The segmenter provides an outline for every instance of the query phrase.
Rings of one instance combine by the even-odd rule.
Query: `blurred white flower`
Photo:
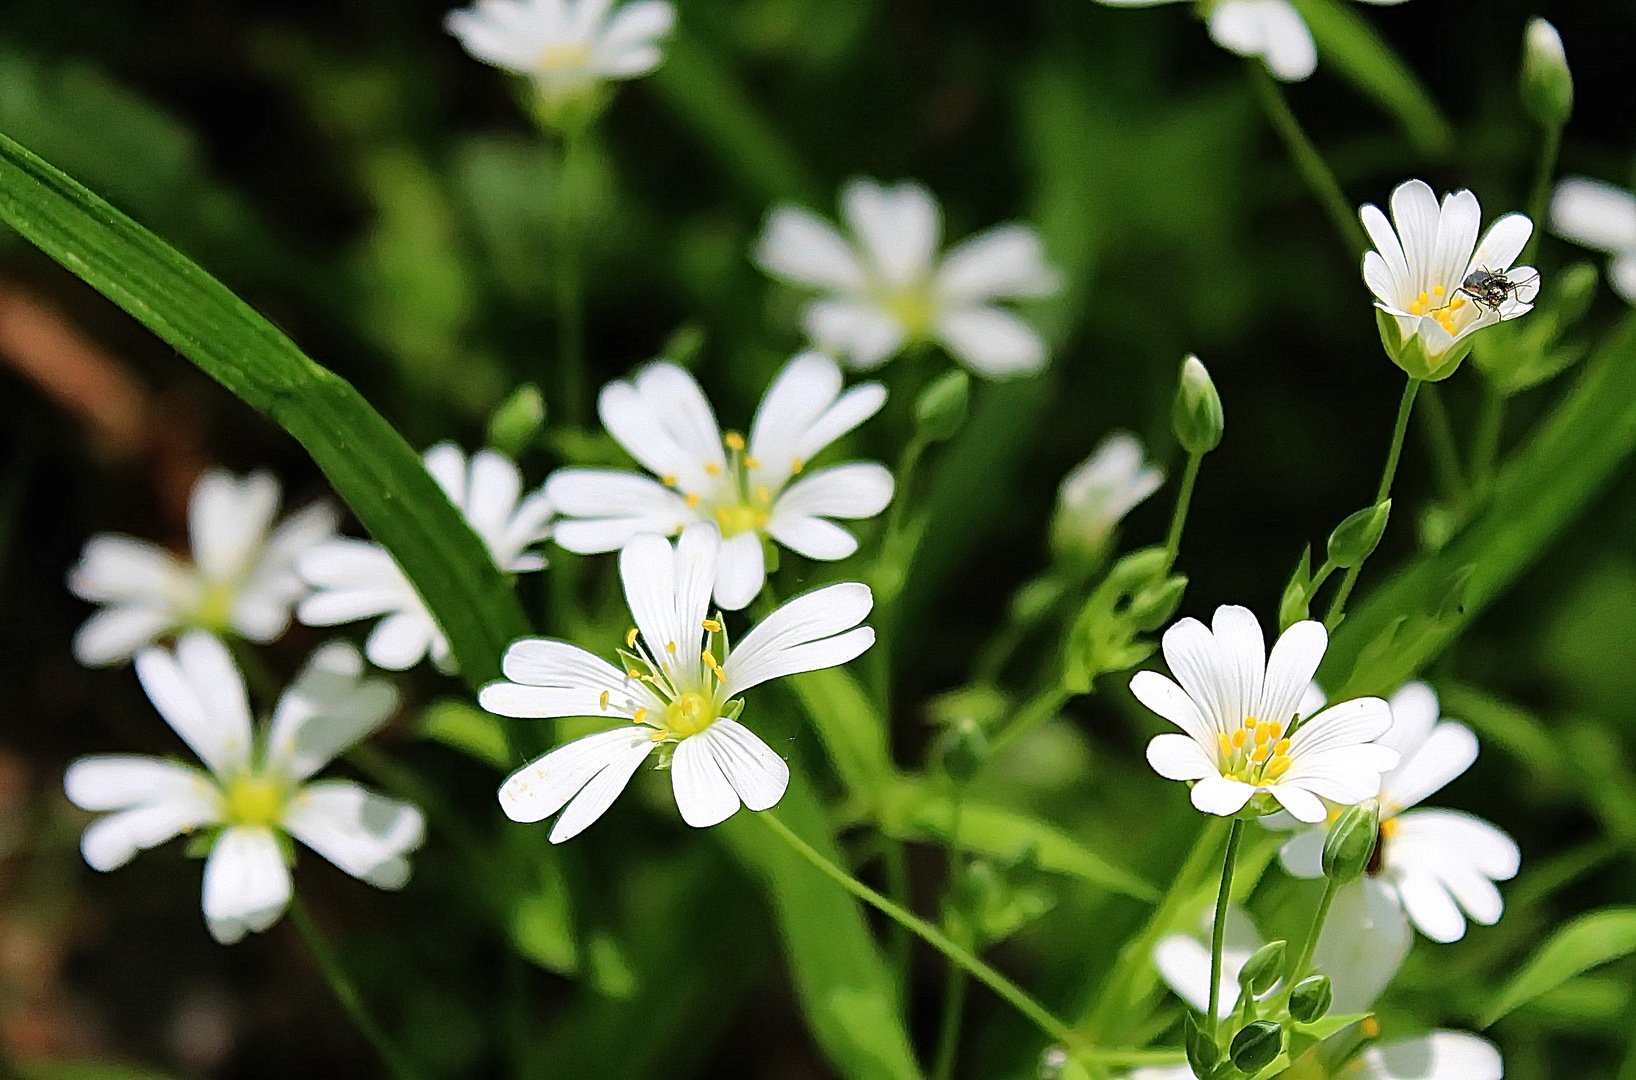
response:
[[[660,0],[638,0],[611,11],[612,0],[479,0],[472,7],[449,12],[445,26],[477,60],[532,79],[547,102],[559,102],[586,93],[606,81],[632,79],[653,71],[663,61],[659,43],[673,28],[675,13],[671,4]]]
[[[1555,189],[1550,206],[1550,223],[1553,231],[1574,243],[1610,253],[1613,257],[1608,266],[1609,283],[1626,302],[1636,304],[1636,197],[1629,191],[1595,180],[1575,177],[1562,180]]]
[[[1398,764],[1398,751],[1375,741],[1391,727],[1391,714],[1385,700],[1359,697],[1305,717],[1300,712],[1328,642],[1322,624],[1303,620],[1284,631],[1269,656],[1255,615],[1243,607],[1221,606],[1215,613],[1212,629],[1189,617],[1167,629],[1162,642],[1165,659],[1179,683],[1154,671],[1139,672],[1131,681],[1131,691],[1146,707],[1180,727],[1185,734],[1159,734],[1148,744],[1147,760],[1162,777],[1193,782],[1192,801],[1198,810],[1222,816],[1236,815],[1257,795],[1267,794],[1298,820],[1318,823],[1326,818],[1325,800],[1349,805],[1378,794],[1382,773]]]
[[[385,615],[367,638],[365,652],[372,664],[388,670],[407,670],[429,653],[437,665],[447,668],[452,663],[449,644],[414,587],[384,547],[361,539],[335,538],[306,552],[297,565],[300,575],[316,590],[297,607],[298,619],[308,625],[331,626]],[[441,442],[424,453],[426,468],[486,546],[497,568],[509,574],[543,569],[546,560],[527,549],[549,536],[552,508],[542,489],[523,496],[521,472],[510,459],[492,450],[482,450],[469,458],[455,445]]]
[[[83,810],[109,812],[86,829],[80,846],[88,864],[106,872],[179,834],[209,829],[214,833],[204,871],[202,905],[211,935],[226,945],[273,925],[287,907],[293,890],[284,835],[296,838],[349,874],[385,889],[399,889],[409,878],[408,854],[421,844],[425,825],[419,809],[342,779],[308,782],[321,768],[386,722],[397,706],[396,692],[385,681],[362,678],[363,662],[352,645],[334,642],[319,649],[279,702],[258,747],[244,682],[225,645],[210,635],[196,631],[182,636],[174,651],[148,648],[135,659],[137,676],[159,713],[206,766],[205,771],[167,759],[136,755],[103,755],[80,758],[68,768],[64,782],[68,798]]]
[[[79,598],[105,606],[79,629],[72,644],[75,657],[83,666],[105,666],[128,660],[140,650],[177,631],[195,628],[265,644],[279,637],[288,626],[292,609],[307,590],[294,569],[301,554],[331,538],[337,523],[336,511],[325,502],[313,505],[274,525],[281,498],[279,481],[265,472],[240,478],[221,470],[208,470],[196,481],[190,496],[188,521],[193,562],[184,561],[152,543],[113,533],[93,536],[68,576],[68,587]]]
[[[1386,346],[1397,364],[1417,378],[1442,377],[1469,349],[1469,337],[1478,330],[1530,312],[1539,289],[1539,273],[1530,266],[1512,266],[1532,235],[1533,224],[1525,214],[1515,213],[1501,217],[1478,239],[1482,215],[1476,196],[1466,189],[1446,195],[1440,206],[1433,190],[1421,180],[1400,183],[1391,196],[1392,219],[1371,203],[1360,208],[1360,218],[1375,248],[1363,256],[1362,276],[1376,298],[1376,307],[1395,324],[1395,340],[1386,339]],[[1493,298],[1475,295],[1466,282],[1484,275],[1503,275],[1512,285]]]
[[[1486,926],[1497,922],[1503,911],[1503,901],[1494,882],[1514,877],[1520,866],[1520,851],[1510,837],[1487,822],[1454,810],[1410,810],[1470,768],[1478,753],[1477,737],[1464,725],[1441,719],[1437,695],[1422,682],[1405,685],[1389,700],[1394,725],[1379,741],[1401,753],[1400,764],[1381,779],[1381,826],[1379,843],[1368,874],[1424,935],[1441,943],[1460,939],[1466,930],[1466,916]],[[1281,861],[1291,875],[1308,878],[1322,877],[1321,859],[1325,828],[1302,829],[1282,846]]]
[[[817,345],[858,369],[874,369],[909,345],[934,341],[978,375],[994,378],[1037,371],[1046,361],[1045,345],[1035,330],[995,301],[1052,295],[1060,288],[1058,275],[1047,263],[1036,231],[1018,224],[997,226],[964,241],[940,258],[941,208],[922,185],[908,182],[889,187],[867,179],[854,179],[844,186],[839,204],[850,238],[808,210],[783,205],[770,213],[756,253],[757,264],[776,278],[823,293],[804,312],[805,331]]]
[[[792,358],[765,393],[746,440],[736,432],[721,433],[711,406],[692,376],[676,365],[661,361],[646,366],[629,381],[609,383],[599,396],[599,414],[608,432],[655,478],[611,469],[563,469],[550,476],[545,491],[564,518],[555,527],[555,542],[575,553],[613,552],[637,535],[673,536],[692,522],[714,522],[724,540],[713,591],[717,603],[728,610],[743,609],[761,590],[765,580],[763,536],[810,559],[837,560],[851,555],[858,546],[854,536],[829,518],[864,519],[880,513],[892,498],[893,477],[878,463],[849,462],[803,475],[810,459],[879,410],[887,394],[879,384],[862,384],[843,393],[841,372],[831,359],[811,351]]]
[[[1056,512],[1052,524],[1053,544],[1061,551],[1096,553],[1102,551],[1116,526],[1131,510],[1158,490],[1165,478],[1163,470],[1146,462],[1142,443],[1128,432],[1117,432],[1104,439],[1091,456],[1070,472],[1060,485]]]
[[[623,670],[564,640],[528,639],[512,644],[503,660],[504,681],[491,682],[478,697],[490,713],[523,718],[618,717],[631,723],[568,743],[513,773],[498,790],[501,807],[512,820],[535,823],[563,810],[549,837],[556,844],[579,834],[606,811],[644,760],[661,747],[669,748],[674,797],[684,821],[697,828],[719,824],[743,806],[760,812],[780,801],[790,778],[785,760],[738,721],[744,691],[776,678],[846,664],[874,644],[874,629],[859,625],[873,606],[869,588],[848,582],[821,588],[785,603],[752,629],[729,651],[720,613],[711,618],[708,608],[721,542],[712,524],[688,525],[675,545],[652,534],[635,537],[620,553],[620,574],[635,623],[620,654]]]

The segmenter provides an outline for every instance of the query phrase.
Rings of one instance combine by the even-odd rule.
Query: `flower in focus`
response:
[[[1575,177],[1562,180],[1555,189],[1550,206],[1550,225],[1554,232],[1575,243],[1612,254],[1607,276],[1613,288],[1628,303],[1636,304],[1636,197],[1629,191],[1595,180]]]
[[[1052,528],[1053,544],[1059,551],[1095,555],[1104,550],[1115,527],[1135,507],[1157,491],[1165,479],[1163,470],[1146,462],[1141,442],[1128,432],[1117,432],[1105,438],[1092,455],[1069,473],[1061,483]]]
[[[708,401],[692,376],[674,364],[659,362],[646,366],[629,381],[609,383],[598,398],[599,415],[609,432],[653,477],[609,469],[563,469],[550,476],[545,492],[565,519],[556,524],[555,542],[582,555],[617,550],[636,535],[673,536],[693,522],[713,522],[723,539],[714,590],[716,603],[729,610],[743,609],[762,589],[766,575],[763,537],[814,560],[841,560],[859,546],[852,534],[829,519],[865,519],[880,513],[891,500],[894,484],[890,472],[878,463],[849,462],[806,473],[808,463],[823,449],[877,412],[887,396],[880,384],[863,384],[843,393],[840,369],[826,356],[809,352],[794,357],[766,391],[746,439],[735,431],[723,435]]]
[[[1400,752],[1400,764],[1381,779],[1381,837],[1367,873],[1426,937],[1445,943],[1460,939],[1466,930],[1466,917],[1490,926],[1502,915],[1503,901],[1494,882],[1514,877],[1520,866],[1520,851],[1512,839],[1491,824],[1461,812],[1413,808],[1470,768],[1478,753],[1477,739],[1467,726],[1442,719],[1436,694],[1423,683],[1410,683],[1390,698],[1393,726],[1379,742]],[[1280,860],[1292,875],[1310,878],[1323,876],[1320,863],[1325,829],[1303,829],[1284,844]]]
[[[1295,623],[1279,637],[1269,657],[1256,617],[1243,607],[1223,606],[1216,611],[1211,628],[1189,617],[1167,629],[1162,642],[1165,658],[1177,682],[1157,672],[1141,671],[1131,681],[1131,691],[1146,707],[1178,726],[1185,734],[1161,734],[1148,743],[1147,760],[1162,777],[1193,782],[1192,801],[1198,810],[1222,816],[1236,815],[1257,796],[1268,795],[1298,820],[1318,823],[1326,818],[1325,800],[1348,805],[1377,795],[1382,773],[1398,764],[1398,751],[1375,741],[1392,725],[1388,703],[1378,698],[1357,698],[1305,716],[1300,711],[1328,643],[1324,626],[1312,620]],[[1258,802],[1256,813],[1271,808]]]
[[[311,626],[330,626],[385,615],[366,640],[365,653],[372,664],[388,670],[407,670],[429,653],[437,665],[446,668],[451,664],[449,644],[414,587],[385,548],[373,542],[350,538],[335,538],[306,552],[297,565],[300,575],[316,590],[297,607],[298,619]],[[542,490],[523,496],[521,473],[512,461],[491,449],[475,453],[470,459],[455,445],[443,442],[426,451],[424,465],[486,546],[496,566],[506,573],[532,572],[545,567],[544,558],[527,550],[548,536],[552,507]]]
[[[198,629],[266,644],[286,630],[292,609],[307,590],[295,570],[295,563],[307,550],[330,539],[338,522],[335,510],[327,504],[317,503],[274,525],[282,494],[277,479],[264,472],[240,478],[221,470],[208,470],[196,482],[189,497],[189,527],[192,562],[181,560],[154,544],[114,533],[92,536],[68,577],[69,590],[82,599],[105,606],[81,627],[73,641],[74,656],[83,665],[95,667],[119,663],[176,631]]]
[[[634,621],[619,668],[575,645],[559,640],[525,639],[510,646],[503,660],[504,680],[485,685],[478,699],[485,710],[504,716],[528,718],[604,717],[628,720],[624,725],[570,742],[514,772],[499,789],[501,808],[515,822],[536,822],[562,811],[548,838],[558,844],[582,832],[606,811],[644,761],[657,750],[668,754],[675,801],[685,822],[697,828],[721,823],[743,806],[760,812],[780,801],[790,778],[786,761],[738,721],[745,691],[775,678],[846,664],[874,644],[874,629],[859,625],[873,607],[870,589],[859,583],[834,584],[797,597],[776,609],[729,650],[721,614],[707,611],[721,543],[714,525],[689,525],[675,544],[653,535],[636,536],[620,553],[620,574]]]
[[[1018,224],[994,227],[960,243],[940,259],[941,211],[931,194],[916,182],[887,187],[867,179],[855,179],[842,188],[841,210],[850,238],[807,210],[781,205],[770,214],[756,253],[757,264],[774,277],[824,294],[807,305],[803,321],[809,337],[856,369],[874,369],[909,345],[935,341],[977,375],[994,378],[1037,371],[1046,361],[1045,345],[1035,330],[995,301],[1052,295],[1061,287],[1057,273],[1047,264],[1036,231]]]
[[[1539,273],[1530,266],[1512,266],[1532,235],[1533,223],[1524,213],[1501,216],[1478,240],[1482,214],[1476,196],[1466,189],[1446,195],[1440,206],[1430,186],[1413,179],[1397,186],[1390,201],[1392,220],[1372,203],[1361,207],[1360,218],[1375,248],[1363,256],[1363,276],[1375,297],[1383,343],[1392,359],[1413,378],[1440,379],[1451,374],[1470,349],[1469,337],[1476,331],[1530,312],[1539,289]]]
[[[472,7],[449,12],[445,26],[475,59],[533,80],[548,114],[575,99],[585,98],[607,81],[633,79],[653,71],[663,61],[659,43],[674,25],[675,9],[664,0],[638,0],[611,12],[612,0],[479,0]]]
[[[88,864],[108,872],[179,834],[208,829],[209,853],[204,869],[202,905],[211,935],[225,945],[273,925],[288,905],[292,892],[286,836],[295,838],[353,876],[385,889],[399,889],[409,878],[408,854],[421,844],[425,825],[419,809],[344,780],[309,781],[321,768],[384,724],[396,708],[397,694],[385,681],[362,678],[362,660],[352,645],[334,642],[319,649],[280,700],[258,747],[244,682],[225,645],[207,633],[191,632],[180,638],[173,652],[152,647],[136,657],[137,676],[158,711],[207,768],[203,770],[171,760],[139,755],[97,755],[76,760],[63,781],[68,798],[81,809],[108,813],[86,828],[80,847]]]

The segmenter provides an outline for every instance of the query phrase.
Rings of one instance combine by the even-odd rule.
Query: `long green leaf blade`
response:
[[[1636,908],[1613,908],[1584,915],[1565,926],[1547,941],[1499,993],[1480,1024],[1487,1027],[1528,1002],[1552,990],[1585,971],[1636,952]]]

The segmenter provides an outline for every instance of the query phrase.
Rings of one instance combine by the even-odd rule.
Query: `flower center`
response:
[[[1456,316],[1467,304],[1467,298],[1457,294],[1447,300],[1447,289],[1442,285],[1435,285],[1430,293],[1422,291],[1407,309],[1411,315],[1419,316],[1430,314],[1439,325],[1452,336],[1458,333],[1458,322],[1462,320]]]
[[[269,826],[279,824],[289,799],[285,786],[276,780],[263,776],[245,775],[228,782],[224,792],[224,815],[228,824],[247,826]]]
[[[925,339],[930,336],[935,320],[935,305],[928,291],[918,284],[890,289],[883,292],[879,299],[880,304],[903,329],[906,337],[912,341]]]
[[[703,731],[718,719],[719,709],[711,696],[695,691],[689,691],[683,693],[666,707],[662,722],[665,729],[677,736],[685,738]]]
[[[1275,780],[1291,767],[1291,759],[1287,756],[1292,742],[1284,736],[1284,725],[1275,721],[1267,722],[1252,716],[1245,718],[1236,731],[1218,734],[1218,746],[1222,774],[1228,778],[1254,784]]]
[[[684,498],[689,508],[703,508],[716,523],[724,539],[745,533],[755,533],[765,529],[770,520],[775,491],[767,484],[753,482],[749,474],[761,466],[760,461],[746,452],[745,438],[737,431],[729,431],[722,437],[728,460],[726,468],[712,462],[704,465],[704,471],[715,483],[714,489],[706,493],[684,492]],[[660,481],[668,486],[677,487],[677,477],[663,476]],[[802,462],[794,461],[791,468],[792,474],[800,471]]]
[[[590,67],[593,57],[592,49],[589,45],[582,43],[548,45],[538,53],[536,62],[538,70],[543,74],[564,74],[579,73]]]
[[[652,655],[635,627],[628,631],[626,649],[619,651],[629,679],[646,685],[666,704],[656,716],[645,707],[633,708],[632,721],[653,728],[653,741],[681,740],[704,731],[723,716],[736,716],[743,702],[727,702],[723,691],[727,678],[715,650],[716,635],[725,633],[720,614],[702,621],[703,643],[693,640],[685,650],[675,642],[666,642],[659,656]],[[611,693],[602,693],[602,708],[609,708]],[[723,661],[728,653],[724,637],[721,651]]]
[[[207,581],[189,617],[190,622],[199,628],[222,633],[231,629],[231,617],[238,591],[234,583],[221,581]]]

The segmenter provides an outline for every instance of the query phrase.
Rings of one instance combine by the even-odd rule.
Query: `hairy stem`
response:
[[[1227,912],[1231,897],[1232,883],[1244,821],[1234,818],[1229,832],[1214,917],[1211,947],[1211,976],[1206,1023],[1206,1030],[1213,1040],[1217,1033],[1220,999],[1220,983]]]

